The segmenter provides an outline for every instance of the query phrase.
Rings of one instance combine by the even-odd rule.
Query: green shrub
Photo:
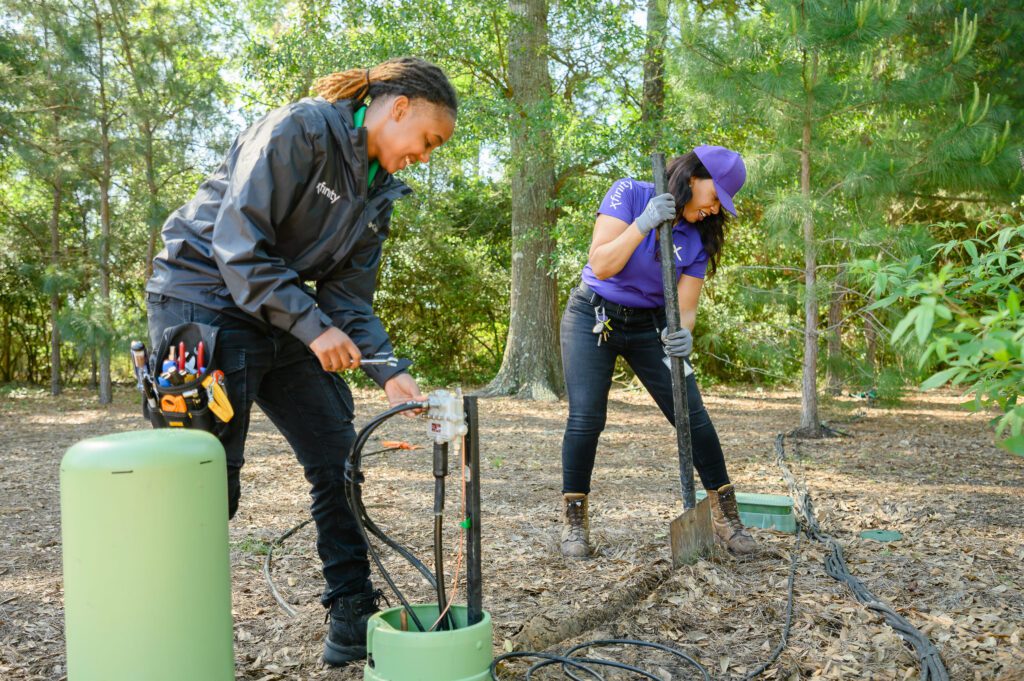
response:
[[[1020,403],[1024,382],[1024,316],[1021,312],[1024,281],[1024,222],[1019,215],[999,214],[979,222],[974,237],[954,239],[933,247],[931,260],[913,258],[905,263],[860,262],[860,270],[872,276],[875,293],[879,298],[874,308],[908,307],[892,336],[892,343],[917,344],[921,349],[919,367],[936,369],[920,386],[925,390],[948,384],[965,387],[972,398],[965,406],[974,410],[996,408],[1002,413],[992,421],[1001,447],[1024,456],[1024,403]]]

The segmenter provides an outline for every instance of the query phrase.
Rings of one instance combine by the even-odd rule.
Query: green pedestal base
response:
[[[401,631],[401,606],[382,611],[370,618],[367,625],[367,662],[364,668],[364,681],[485,681],[490,678],[489,670],[492,659],[492,623],[489,613],[484,612],[482,621],[467,627],[466,606],[452,605],[450,610],[459,628],[449,631],[418,632],[410,618],[409,625],[414,631]],[[438,618],[437,604],[411,606],[427,629]]]
[[[60,480],[67,671],[70,681],[234,681],[234,671],[225,453],[218,439],[204,432],[180,429],[161,429],[122,433],[84,440],[67,450],[60,467]]]
[[[779,495],[737,492],[736,497],[740,518],[745,526],[764,529],[773,529],[784,533],[795,534],[797,530],[797,525],[793,510],[793,503],[790,497],[783,495]],[[696,495],[698,501],[706,497],[706,492],[702,490],[697,490]]]

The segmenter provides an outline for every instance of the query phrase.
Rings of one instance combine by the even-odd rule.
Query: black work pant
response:
[[[344,464],[356,436],[353,425],[354,407],[351,391],[338,374],[325,372],[311,350],[292,335],[280,330],[267,331],[257,325],[190,302],[151,293],[146,297],[151,345],[156,348],[166,328],[188,322],[205,323],[219,328],[214,358],[215,368],[222,369],[234,415],[220,439],[227,453],[228,518],[235,516],[241,494],[240,478],[252,404],[256,402],[290,444],[311,487],[311,510],[317,529],[317,549],[321,559],[326,586],[321,601],[327,606],[338,596],[361,592],[370,575],[366,547],[347,503],[344,488]]]
[[[623,356],[669,421],[674,425],[674,405],[670,370],[666,363],[658,331],[665,326],[664,309],[630,308],[607,303],[588,290],[575,288],[569,298],[561,322],[561,352],[569,405],[569,414],[562,445],[563,493],[589,493],[599,437],[605,426],[609,391],[617,357]],[[693,373],[685,379],[694,465],[705,489],[716,489],[729,483],[723,452],[714,426],[702,401],[695,377]],[[602,305],[613,328],[599,346],[593,330],[596,322],[595,307]]]

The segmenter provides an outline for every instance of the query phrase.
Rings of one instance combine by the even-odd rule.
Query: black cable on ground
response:
[[[794,589],[796,569],[802,537],[798,530],[796,541],[791,556],[791,563],[787,591],[788,591],[785,622],[781,635],[779,643],[766,660],[754,670],[743,677],[745,681],[750,681],[766,671],[780,656],[788,642],[788,637],[791,629],[794,603]]]
[[[560,654],[525,651],[506,653],[495,658],[491,666],[491,677],[493,681],[500,681],[496,671],[498,663],[506,659],[522,657],[535,657],[543,659],[529,668],[525,678],[531,680],[533,672],[542,667],[562,662],[564,675],[575,681],[584,680],[565,667],[570,666],[586,672],[593,678],[604,679],[601,675],[583,664],[595,664],[623,669],[653,679],[661,679],[645,670],[609,660],[571,657],[576,651],[599,645],[631,645],[653,648],[667,652],[681,659],[701,673],[706,681],[711,681],[711,675],[697,660],[676,649],[655,642],[627,639],[599,639],[585,642],[577,645]],[[742,677],[744,681],[749,681],[761,675],[777,660],[788,643],[788,639],[791,628],[794,605],[794,590],[796,569],[802,537],[799,531],[791,555],[791,564],[788,578],[786,616],[779,643],[766,660],[753,670]]]
[[[263,565],[263,573],[272,595],[281,608],[290,616],[294,617],[297,613],[279,593],[273,581],[271,573],[272,553],[275,546],[281,546],[284,541],[293,535],[298,531],[312,522],[314,518],[308,518],[297,525],[293,526],[270,544]]]
[[[274,548],[282,546],[283,542],[314,521],[312,517],[307,519],[289,529],[270,543],[263,565],[263,573],[269,589],[276,602],[288,615],[294,617],[297,613],[285,599],[280,594],[273,580],[271,571],[273,552]],[[391,447],[363,454],[363,457],[373,456],[401,449],[401,447]]]
[[[579,644],[560,654],[539,652],[516,651],[500,655],[493,660],[490,669],[492,681],[499,681],[497,674],[497,666],[501,661],[512,658],[527,657],[541,658],[540,662],[534,664],[527,671],[525,679],[530,680],[534,672],[543,667],[558,663],[562,665],[564,674],[575,681],[582,681],[581,677],[577,676],[565,667],[572,667],[585,672],[593,678],[603,679],[603,676],[585,665],[605,666],[628,671],[659,681],[661,677],[640,668],[611,660],[597,658],[573,657],[573,653],[591,647],[613,645],[626,645],[653,648],[667,652],[689,664],[702,674],[705,681],[712,681],[709,672],[697,661],[683,652],[661,644],[645,641],[626,639],[599,639]]]
[[[855,598],[866,607],[881,614],[886,623],[895,630],[916,653],[920,667],[920,681],[948,681],[949,677],[939,652],[927,637],[911,623],[873,595],[861,581],[846,569],[841,545],[831,536],[822,532],[816,517],[809,491],[799,486],[795,478],[784,462],[784,434],[779,434],[775,439],[776,461],[781,470],[800,513],[801,526],[808,537],[827,546],[830,552],[825,561],[825,571],[833,578],[846,584],[853,593]]]
[[[668,646],[652,642],[627,639],[598,639],[579,644],[567,650],[565,654],[568,658],[577,651],[592,647],[614,645],[627,645],[652,648],[666,652],[682,660],[702,673],[704,677],[710,681],[710,676],[706,669],[696,660],[682,652]],[[567,672],[565,673],[575,680],[579,678]],[[651,675],[653,679],[660,679],[660,677]]]

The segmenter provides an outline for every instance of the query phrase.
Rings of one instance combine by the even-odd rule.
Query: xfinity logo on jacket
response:
[[[327,186],[325,182],[320,182],[316,187],[317,192],[319,195],[326,196],[330,200],[333,205],[340,197],[339,194]]]

